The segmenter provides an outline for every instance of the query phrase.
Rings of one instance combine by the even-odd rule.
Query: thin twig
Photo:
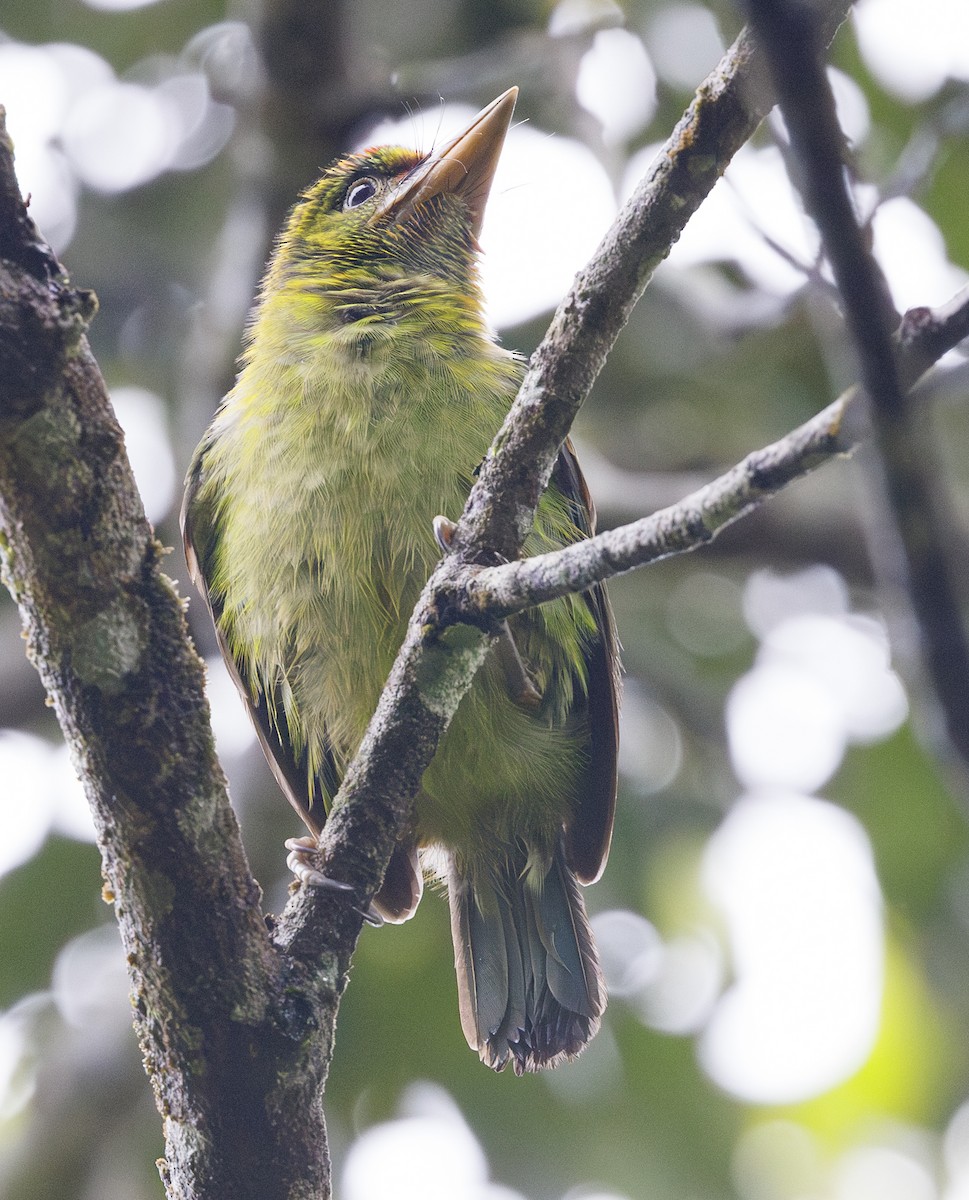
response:
[[[526,608],[581,591],[596,583],[673,555],[689,552],[709,543],[718,533],[787,486],[837,455],[849,452],[852,443],[843,436],[843,422],[849,398],[841,398],[780,440],[751,454],[724,474],[673,505],[646,517],[556,551],[477,571],[468,582],[469,598],[486,613],[505,617]]]

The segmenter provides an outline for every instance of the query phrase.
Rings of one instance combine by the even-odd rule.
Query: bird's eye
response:
[[[365,177],[353,183],[348,190],[343,202],[343,209],[347,210],[358,207],[373,197],[378,192],[378,181],[371,177]]]

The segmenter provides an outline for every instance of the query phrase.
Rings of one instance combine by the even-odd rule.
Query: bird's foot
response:
[[[343,893],[354,892],[353,886],[345,882],[336,880],[319,870],[315,863],[319,848],[317,840],[313,835],[287,839],[284,844],[289,853],[287,857],[287,867],[292,871],[299,883],[306,887],[316,887]],[[366,910],[354,906],[355,910],[371,925],[378,927],[384,924],[384,919],[371,903]]]
[[[352,885],[331,878],[318,869],[314,862],[319,850],[317,839],[311,835],[287,839],[284,844],[290,852],[287,858],[287,865],[302,885],[310,887],[318,887],[341,892],[353,891]]]

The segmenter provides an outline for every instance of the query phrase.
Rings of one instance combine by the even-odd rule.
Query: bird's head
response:
[[[340,288],[359,286],[360,273],[374,281],[423,277],[442,279],[452,286],[472,286],[479,233],[490,188],[519,90],[512,87],[483,109],[464,130],[436,152],[426,155],[401,147],[373,147],[334,162],[300,200],[280,240],[280,257],[288,269],[305,278],[308,270],[316,274],[318,285]]]

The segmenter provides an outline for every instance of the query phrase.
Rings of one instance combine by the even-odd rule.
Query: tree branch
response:
[[[94,815],[108,900],[114,903],[131,978],[135,1026],[165,1126],[166,1159],[161,1168],[169,1196],[181,1200],[234,1196],[256,1200],[326,1194],[329,1167],[319,1093],[325,1073],[338,983],[331,962],[308,973],[295,972],[272,949],[214,750],[203,688],[203,666],[188,640],[182,602],[158,566],[162,551],[146,521],[101,374],[88,349],[85,329],[97,306],[91,293],[76,290],[30,221],[16,185],[10,144],[0,111],[0,549],[4,580],[20,607],[30,655],[51,697]]]
[[[861,377],[869,397],[875,444],[881,461],[882,484],[898,536],[905,587],[918,624],[925,662],[944,713],[950,743],[969,767],[969,649],[943,531],[948,527],[936,456],[924,422],[916,418],[907,399],[891,338],[894,314],[885,283],[857,221],[845,174],[844,143],[821,53],[821,32],[813,7],[798,0],[749,0],[750,20],[768,58],[792,144],[801,169],[800,184],[806,208],[816,222],[843,301],[846,323],[858,352]]]
[[[671,555],[684,553],[709,543],[717,534],[789,485],[837,456],[850,453],[865,432],[864,391],[855,385],[817,415],[777,441],[754,452],[724,474],[664,510],[554,552],[483,569],[471,575],[467,588],[469,604],[492,617],[503,619],[519,611],[573,593]],[[905,315],[897,342],[900,378],[907,389],[914,385],[935,360],[969,336],[969,291],[968,287],[937,310],[918,308]]]

